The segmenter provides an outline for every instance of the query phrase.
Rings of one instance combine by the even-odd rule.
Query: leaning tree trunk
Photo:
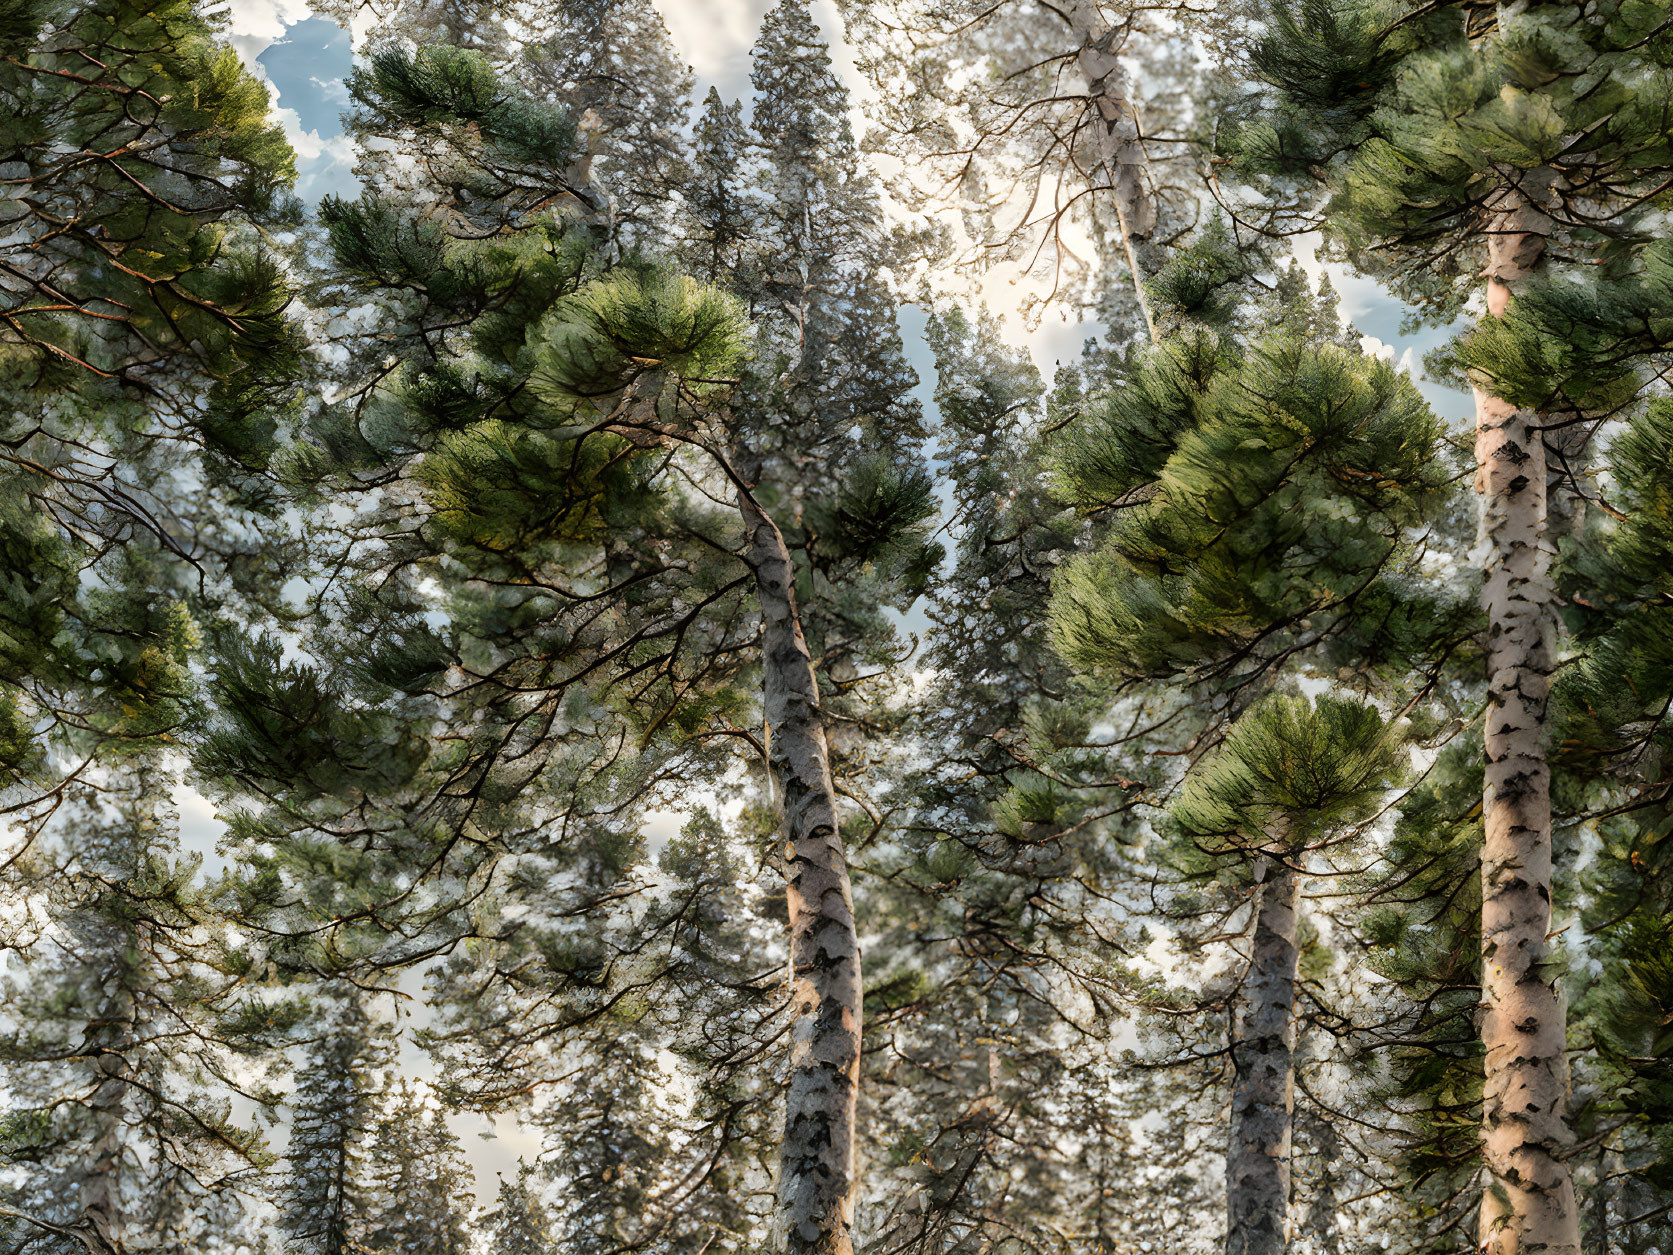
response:
[[[1259,892],[1251,957],[1239,996],[1230,1049],[1235,1071],[1231,1104],[1231,1124],[1226,1166],[1228,1219],[1225,1249],[1227,1255],[1279,1255],[1287,1248],[1293,1101],[1294,1003],[1298,960],[1297,923],[1298,870],[1275,856]]]
[[[1482,603],[1487,616],[1489,677],[1486,712],[1482,874],[1482,1039],[1485,1049],[1483,1141],[1486,1176],[1478,1236],[1482,1255],[1580,1255],[1579,1216],[1570,1169],[1563,1156],[1573,1139],[1567,1123],[1566,1018],[1551,964],[1552,863],[1550,777],[1544,738],[1556,623],[1547,514],[1548,474],[1541,416],[1515,407],[1477,385],[1477,474],[1486,556]],[[1516,283],[1531,272],[1543,255],[1551,221],[1524,189],[1505,189],[1488,237],[1488,311],[1503,314]]]
[[[1152,344],[1157,338],[1139,259],[1154,229],[1158,210],[1147,186],[1148,158],[1143,144],[1129,78],[1121,59],[1121,29],[1105,27],[1095,4],[1081,4],[1071,14],[1076,35],[1084,41],[1076,58],[1097,116],[1092,122],[1098,158],[1112,189],[1118,225],[1140,310]]]
[[[740,502],[763,621],[764,695],[771,772],[783,803],[791,966],[792,1034],[776,1225],[778,1249],[786,1255],[852,1255],[852,1231],[857,1181],[855,1145],[862,1012],[860,958],[849,876],[839,831],[826,736],[816,680],[794,600],[794,567],[780,530],[745,492]]]

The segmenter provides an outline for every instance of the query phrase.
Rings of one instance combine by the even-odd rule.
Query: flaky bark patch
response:
[[[852,1255],[852,1226],[858,1185],[855,1150],[862,1005],[860,958],[850,881],[840,834],[817,683],[794,599],[794,567],[778,526],[744,493],[741,507],[763,621],[764,705],[770,740],[770,767],[783,807],[791,963],[791,1049],[776,1221],[778,1249],[788,1255]]]
[[[1240,991],[1230,1048],[1235,1069],[1227,1160],[1227,1255],[1280,1255],[1287,1246],[1294,1079],[1294,1001],[1298,962],[1297,927],[1298,871],[1276,859],[1260,889],[1249,966]]]
[[[1487,1177],[1480,1216],[1479,1242],[1483,1255],[1580,1255],[1579,1218],[1571,1172],[1562,1156],[1573,1139],[1567,1123],[1566,1017],[1551,964],[1552,870],[1550,772],[1544,741],[1556,622],[1547,513],[1548,469],[1540,415],[1515,408],[1478,385],[1476,457],[1485,555],[1483,605],[1488,621],[1488,700],[1486,712],[1482,874],[1482,1039],[1485,1049],[1483,1144]],[[1517,191],[1507,191],[1495,216],[1488,246],[1488,304],[1491,314],[1502,315],[1517,281],[1527,276],[1542,255],[1551,221]]]

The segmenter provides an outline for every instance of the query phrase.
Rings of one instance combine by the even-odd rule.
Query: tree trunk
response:
[[[1485,1049],[1483,1139],[1486,1179],[1478,1234],[1482,1255],[1579,1255],[1579,1217],[1570,1170],[1561,1155],[1573,1139],[1567,1124],[1566,1018],[1550,965],[1552,854],[1549,768],[1543,742],[1556,626],[1547,513],[1548,473],[1540,416],[1513,406],[1477,386],[1477,454],[1485,559],[1483,606],[1487,616],[1489,677],[1485,735],[1481,1036]],[[1488,310],[1502,315],[1516,283],[1533,271],[1544,251],[1551,220],[1527,198],[1533,188],[1504,190],[1488,238]]]
[[[1296,906],[1300,873],[1275,857],[1259,892],[1251,959],[1241,989],[1230,1049],[1235,1067],[1227,1164],[1227,1255],[1279,1255],[1287,1246],[1293,1099],[1294,1001],[1298,958]]]
[[[852,1255],[852,1227],[857,1184],[855,1145],[862,1012],[860,958],[849,876],[839,831],[826,736],[814,672],[794,600],[794,568],[780,530],[746,493],[739,497],[763,621],[764,695],[771,772],[783,805],[791,964],[792,1034],[776,1225],[778,1249],[786,1255]]]
[[[1093,122],[1098,155],[1114,194],[1118,228],[1131,272],[1138,303],[1151,342],[1156,343],[1156,332],[1144,286],[1140,257],[1153,232],[1157,215],[1155,203],[1146,184],[1148,157],[1143,145],[1129,79],[1120,56],[1120,29],[1105,27],[1096,5],[1082,3],[1071,12],[1075,33],[1084,43],[1076,58],[1098,117]]]
[[[127,1087],[124,1074],[128,1065],[123,1052],[124,1024],[116,1029],[121,1037],[107,1045],[93,1060],[100,1077],[88,1104],[96,1134],[87,1147],[86,1158],[79,1183],[82,1220],[92,1234],[110,1249],[119,1249],[123,1237],[121,1179],[123,1119]]]

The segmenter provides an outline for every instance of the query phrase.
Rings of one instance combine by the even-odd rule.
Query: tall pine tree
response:
[[[1252,71],[1277,89],[1274,111],[1240,130],[1233,146],[1283,179],[1323,179],[1332,192],[1324,223],[1347,255],[1413,301],[1450,316],[1470,297],[1484,295],[1488,340],[1529,282],[1617,254],[1613,239],[1666,194],[1670,128],[1658,102],[1665,97],[1667,46],[1659,6],[1585,7],[1551,2],[1491,12],[1459,4],[1391,13],[1361,4],[1272,5],[1267,36],[1250,51]],[[1566,1012],[1554,978],[1552,795],[1546,724],[1558,626],[1552,555],[1580,521],[1582,452],[1601,415],[1547,388],[1536,398],[1518,390],[1493,353],[1472,353],[1468,340],[1462,355],[1476,392],[1477,474],[1486,547],[1483,605],[1489,621],[1482,913],[1485,1074],[1481,1140],[1489,1176],[1480,1211],[1480,1240],[1488,1252],[1579,1250],[1580,1215],[1565,1149],[1574,1141],[1568,1115]]]

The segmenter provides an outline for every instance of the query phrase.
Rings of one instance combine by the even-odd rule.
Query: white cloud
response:
[[[1371,335],[1362,335],[1359,341],[1362,351],[1369,356],[1390,362],[1398,370],[1408,374],[1413,374],[1416,363],[1416,346],[1409,345],[1396,356],[1397,347]]]
[[[234,43],[261,41],[255,52],[256,56],[273,42],[282,37],[285,27],[302,20],[310,15],[307,0],[232,0],[227,9],[229,19],[228,32]],[[254,58],[246,53],[246,60]]]
[[[761,20],[771,5],[771,0],[658,0],[658,7],[670,31],[675,47],[702,80],[713,83],[728,97],[739,95],[747,88],[749,53]]]
[[[312,76],[309,81],[316,89],[320,99],[347,106],[352,100],[344,78],[337,78],[327,81]]]

